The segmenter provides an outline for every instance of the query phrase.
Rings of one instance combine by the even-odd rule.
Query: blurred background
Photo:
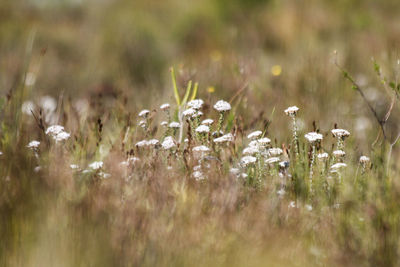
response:
[[[399,56],[398,45],[400,38],[400,2],[396,0],[324,0],[207,0],[191,1],[169,0],[95,0],[14,0],[0,2],[0,93],[5,96],[28,72],[32,88],[29,99],[45,94],[56,97],[62,92],[71,97],[91,97],[99,94],[110,98],[122,96],[130,103],[127,107],[135,110],[172,99],[169,69],[172,65],[178,69],[179,82],[183,87],[190,78],[200,83],[199,97],[209,99],[229,98],[242,88],[246,87],[245,96],[241,106],[245,115],[257,117],[261,112],[270,113],[275,108],[280,111],[291,104],[306,108],[303,113],[308,121],[317,120],[325,127],[330,127],[335,121],[349,128],[354,125],[361,134],[370,126],[368,111],[362,112],[364,105],[343,78],[332,63],[333,51],[338,50],[338,61],[353,74],[367,90],[367,94],[373,101],[381,92],[370,60],[373,56],[381,63],[389,76],[393,74],[393,68]],[[329,113],[330,121],[320,121],[320,113]],[[354,122],[354,116],[360,119]],[[386,103],[384,98],[379,102]]]

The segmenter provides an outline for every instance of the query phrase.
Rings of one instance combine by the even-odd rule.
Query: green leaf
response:
[[[357,86],[353,85],[352,88],[353,90],[357,90]]]
[[[390,82],[389,85],[392,89],[395,89],[396,88],[396,84],[394,82]]]
[[[190,100],[194,100],[196,98],[198,87],[198,83],[196,82],[194,86],[194,91],[193,89],[192,95],[190,99]]]
[[[172,66],[170,69],[173,85],[174,94],[177,105],[180,106],[181,103],[179,94],[176,82],[176,79],[174,69]]]
[[[183,106],[187,101],[189,97],[192,85],[192,81],[190,80],[187,86],[187,87],[182,103]]]

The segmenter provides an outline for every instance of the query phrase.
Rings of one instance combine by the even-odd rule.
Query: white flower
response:
[[[140,120],[139,122],[139,126],[143,128],[145,128],[147,124],[148,123],[144,120]]]
[[[336,137],[343,138],[348,137],[350,134],[350,132],[344,129],[334,129],[330,131],[332,132],[332,134]]]
[[[317,158],[320,160],[324,160],[328,158],[329,157],[328,153],[324,152],[325,153],[321,153],[317,155]]]
[[[272,156],[278,156],[282,154],[283,152],[284,151],[280,148],[271,148],[269,149],[268,150],[268,154]]]
[[[193,167],[193,170],[196,171],[200,171],[201,169],[201,165],[197,165]]]
[[[359,160],[360,163],[368,163],[370,160],[370,158],[366,156],[361,156]]]
[[[204,103],[205,102],[201,99],[196,99],[189,101],[187,104],[189,107],[194,109],[197,110],[201,109],[201,108]]]
[[[57,107],[57,102],[53,97],[49,96],[44,96],[40,98],[39,101],[40,106],[42,107],[45,113],[50,113],[55,111]]]
[[[308,211],[312,211],[313,209],[314,208],[310,205],[309,204],[305,205],[305,207]]]
[[[231,133],[227,133],[229,134],[226,134],[218,138],[216,138],[213,140],[216,144],[217,143],[232,142],[234,139],[232,134]]]
[[[337,170],[343,168],[347,166],[347,164],[343,163],[337,163],[331,166],[332,171],[333,170]]]
[[[27,146],[29,148],[33,149],[37,149],[39,147],[40,143],[39,141],[34,140],[30,142]]]
[[[172,148],[176,147],[175,141],[174,140],[171,136],[167,136],[162,143],[162,147],[166,150],[172,149]]]
[[[170,104],[169,103],[165,103],[161,105],[160,108],[160,109],[165,111],[169,109],[170,108]]]
[[[200,111],[198,111],[192,115],[192,118],[195,118],[200,117],[204,114]]]
[[[271,141],[269,138],[265,137],[263,138],[261,138],[257,140],[257,144],[258,143],[261,145],[266,145],[270,143]]]
[[[295,201],[291,201],[288,206],[290,208],[295,208],[296,206]]]
[[[168,122],[166,121],[162,121],[160,124],[160,125],[165,127],[168,126]]]
[[[94,169],[92,170],[97,170],[102,168],[103,166],[103,162],[101,161],[96,161],[92,162],[90,165],[89,163],[89,168]]]
[[[208,133],[210,130],[211,129],[207,126],[205,125],[201,125],[197,127],[195,131],[199,133]]]
[[[193,150],[195,152],[209,152],[210,150],[207,146],[201,145],[199,146],[193,147],[192,151]]]
[[[178,122],[171,122],[169,125],[170,128],[179,128],[180,127],[180,123]]]
[[[286,192],[285,191],[282,187],[278,192],[277,190],[277,194],[280,196],[284,196]]]
[[[322,134],[320,134],[316,132],[310,132],[306,134],[305,133],[305,138],[311,143],[312,143],[322,140],[323,138]]]
[[[252,163],[255,163],[257,159],[256,157],[250,156],[245,156],[241,158],[241,164],[244,166],[246,166]]]
[[[111,177],[111,175],[102,171],[97,174],[101,177],[101,178],[106,179]]]
[[[27,101],[23,102],[23,103],[21,107],[22,112],[27,115],[32,115],[31,111],[34,111],[35,109],[35,104],[31,101]]]
[[[147,141],[147,145],[150,145],[155,146],[159,144],[159,140],[155,139],[149,139],[151,140]]]
[[[146,109],[145,109],[141,111],[140,111],[138,115],[140,117],[141,117],[145,118],[149,115],[150,111]]]
[[[70,164],[70,168],[74,170],[79,169],[79,165],[75,164]]]
[[[3,152],[0,151],[0,155],[3,155]]]
[[[336,150],[334,151],[333,152],[333,153],[335,157],[343,157],[347,154],[342,150]]]
[[[259,153],[259,148],[255,146],[250,146],[246,147],[243,151],[243,154],[253,155],[254,154]]]
[[[142,140],[136,143],[137,148],[138,147],[142,147],[150,145],[149,144],[147,140]]]
[[[231,168],[230,171],[231,174],[238,175],[240,172],[241,171],[237,168]]]
[[[265,160],[266,165],[267,164],[271,164],[276,163],[280,161],[280,158],[278,157],[272,157]]]
[[[288,115],[291,116],[295,116],[297,112],[300,109],[296,106],[290,106],[292,107],[288,107],[284,112]]]
[[[57,142],[69,139],[70,138],[70,134],[64,131],[64,127],[59,125],[52,125],[46,129],[46,134],[51,136]]]
[[[193,172],[193,176],[196,180],[200,181],[198,180],[201,180],[205,179],[205,177],[201,171],[197,171]]]
[[[249,139],[255,139],[261,136],[262,135],[262,131],[258,131],[260,130],[256,131],[255,131],[251,133],[246,137]]]
[[[227,102],[223,100],[219,100],[214,106],[214,110],[215,109],[220,112],[229,111],[231,109],[231,105]]]
[[[208,126],[212,124],[213,124],[214,120],[210,119],[206,119],[202,121],[201,124],[205,125],[209,125]]]
[[[53,125],[47,128],[45,133],[48,135],[56,135],[64,131],[64,127],[59,125]]]
[[[196,110],[192,108],[189,108],[182,112],[182,115],[186,117],[187,116],[193,116],[196,112]]]

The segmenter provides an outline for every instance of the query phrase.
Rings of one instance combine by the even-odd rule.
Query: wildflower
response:
[[[202,116],[204,114],[200,111],[198,111],[191,116],[193,118],[197,118]]]
[[[39,141],[34,140],[30,142],[27,146],[28,148],[33,149],[37,149],[39,147],[40,143]]]
[[[331,170],[336,171],[334,170],[338,170],[347,166],[347,164],[343,163],[335,163],[337,164],[333,164],[331,167]]]
[[[196,128],[196,132],[201,133],[207,133],[211,130],[210,129],[208,126],[204,125],[201,125]]]
[[[231,109],[231,105],[227,102],[223,100],[219,100],[214,106],[214,110],[215,109],[220,112],[230,111],[229,110]]]
[[[213,124],[214,120],[210,119],[206,119],[202,121],[201,124],[206,125],[208,126]]]
[[[277,194],[282,197],[283,196],[287,193],[285,191],[282,187],[278,192],[277,190]]]
[[[290,201],[289,205],[287,206],[290,208],[295,208],[296,206],[295,201]]]
[[[49,135],[57,142],[69,139],[70,138],[70,134],[64,131],[64,127],[59,125],[53,125],[49,127],[48,127],[45,133],[48,135]]]
[[[259,147],[253,146],[249,146],[247,147],[243,150],[243,154],[245,154],[252,155],[260,152],[258,148]]]
[[[147,145],[155,146],[159,145],[159,140],[155,139],[149,139],[151,140],[147,141]]]
[[[231,174],[238,175],[240,172],[241,171],[237,168],[231,168],[230,171]]]
[[[146,109],[145,109],[141,111],[140,111],[138,115],[140,117],[141,117],[145,118],[149,115],[150,111]]]
[[[279,166],[282,168],[288,168],[290,163],[289,161],[281,161],[280,163],[279,161]]]
[[[21,107],[22,112],[27,115],[32,115],[31,111],[35,110],[35,104],[31,101],[27,101],[23,102],[23,103]]]
[[[246,137],[249,139],[255,139],[261,136],[262,135],[262,131],[258,131],[260,130],[256,131],[255,131],[251,133]]]
[[[272,157],[265,160],[266,165],[267,164],[271,164],[276,163],[280,161],[280,158],[278,157]]]
[[[172,149],[172,148],[176,147],[175,141],[174,140],[171,136],[167,136],[162,143],[162,147],[166,150]]]
[[[325,160],[329,157],[328,153],[324,152],[325,153],[321,153],[317,155],[317,158],[320,160]]]
[[[168,122],[166,121],[162,121],[160,124],[160,125],[165,127],[168,126]]]
[[[170,109],[170,104],[169,103],[165,103],[161,105],[160,108],[161,110],[166,111]]]
[[[305,133],[305,138],[311,143],[318,142],[316,141],[321,141],[323,138],[322,134],[320,134],[316,132],[311,132],[306,134]]]
[[[98,174],[101,178],[106,179],[111,177],[111,175],[102,171],[101,170]]]
[[[210,150],[207,146],[201,145],[199,146],[193,147],[192,151],[193,150],[195,152],[209,152]]]
[[[257,143],[261,145],[266,145],[270,143],[271,141],[269,138],[265,137],[263,138],[261,138],[257,140]]]
[[[39,103],[42,108],[43,109],[45,113],[50,113],[55,111],[57,107],[57,102],[53,97],[49,96],[43,96],[39,99]]]
[[[220,137],[214,139],[214,142],[217,143],[232,142],[233,140],[234,139],[232,134],[231,133],[227,133],[229,134],[226,134]]]
[[[170,128],[179,128],[180,127],[180,123],[178,122],[171,122],[169,125]]]
[[[189,107],[194,109],[197,110],[201,109],[202,105],[203,107],[204,101],[201,99],[196,99],[189,101],[187,104]]]
[[[333,152],[333,153],[335,157],[343,157],[347,154],[342,150],[336,150],[334,151]]]
[[[146,140],[142,140],[136,143],[137,148],[138,147],[143,147],[148,146],[148,141]]]
[[[143,128],[146,128],[147,124],[148,123],[144,120],[140,120],[139,122],[139,126]]]
[[[201,165],[197,165],[193,167],[193,170],[196,171],[200,171],[201,169]]]
[[[370,162],[370,158],[366,156],[361,156],[359,160],[360,163],[365,164],[369,162]]]
[[[269,149],[268,150],[268,154],[272,156],[278,156],[282,154],[283,152],[284,151],[280,148],[271,148]]]
[[[185,109],[187,110],[183,111],[182,115],[186,117],[189,116],[193,116],[196,112],[196,110],[192,108],[188,108],[190,109]]]
[[[195,171],[194,173],[193,171],[193,176],[197,181],[205,179],[205,177],[201,171]]]
[[[350,132],[344,129],[334,129],[330,131],[332,132],[332,134],[336,137],[343,138],[348,137],[350,134]]]
[[[290,106],[292,107],[287,107],[289,108],[285,109],[284,113],[285,111],[286,115],[291,116],[296,116],[297,113],[299,109],[297,106]]]
[[[243,166],[247,166],[248,165],[256,162],[257,158],[252,156],[245,156],[241,158],[241,162]]]
[[[89,168],[94,169],[92,170],[97,170],[103,168],[103,162],[101,161],[96,161],[92,162],[90,165],[89,163]]]
[[[37,166],[34,168],[34,172],[37,173],[43,168],[41,166]]]
[[[70,168],[74,170],[79,169],[79,165],[74,164],[70,164]]]

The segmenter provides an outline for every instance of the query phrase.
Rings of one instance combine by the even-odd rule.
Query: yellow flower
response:
[[[213,86],[209,86],[207,89],[208,93],[214,93],[215,91],[215,87]]]
[[[282,71],[282,67],[279,65],[274,65],[273,67],[272,65],[271,72],[273,76],[278,76],[280,75]]]

